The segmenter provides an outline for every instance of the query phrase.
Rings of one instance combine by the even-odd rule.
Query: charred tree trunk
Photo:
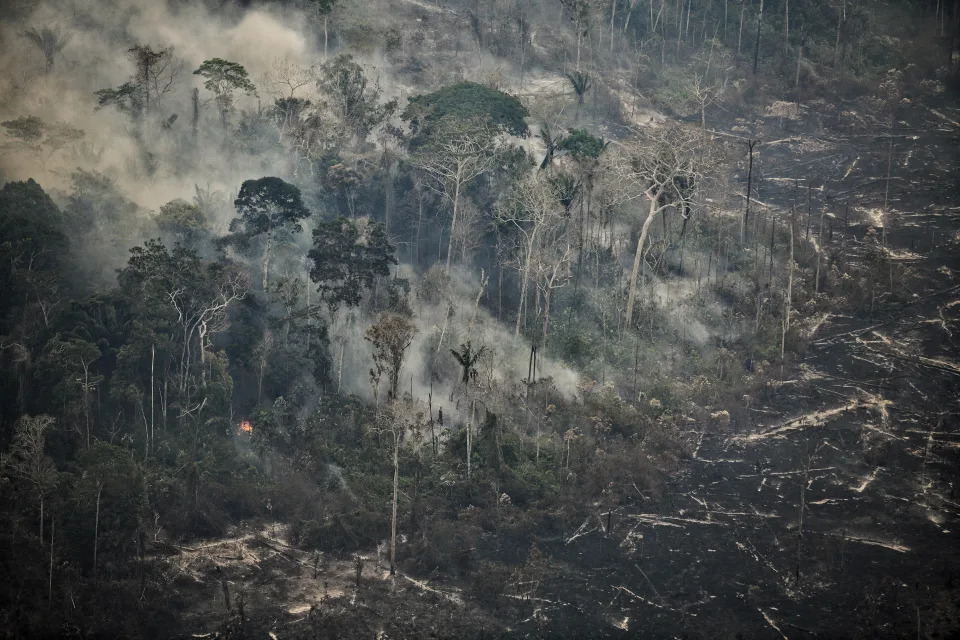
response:
[[[748,143],[749,154],[748,169],[748,177],[746,195],[746,200],[745,211],[741,227],[741,242],[745,242],[745,236],[749,219],[752,182],[753,156],[754,148],[758,141],[754,140],[749,140]]]

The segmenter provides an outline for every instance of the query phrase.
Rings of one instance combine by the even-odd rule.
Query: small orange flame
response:
[[[248,434],[252,433],[252,426],[251,421],[245,420],[240,423],[239,428],[239,432]]]

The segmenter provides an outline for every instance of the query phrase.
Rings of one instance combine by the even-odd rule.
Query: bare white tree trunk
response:
[[[818,237],[818,249],[816,270],[815,279],[815,295],[819,293],[819,289],[821,266],[821,258],[824,250],[823,241],[823,223],[825,210],[822,208],[820,219]]]
[[[154,405],[155,407],[155,344],[151,344],[151,388],[150,399],[151,403],[150,420],[150,442],[151,448],[153,448],[154,440],[155,414]]]
[[[268,286],[268,273],[272,239],[272,234],[268,229],[266,237],[266,243],[264,255],[263,268],[262,281],[263,289],[266,290]]]
[[[615,19],[617,4],[618,0],[612,0],[611,5],[610,33],[610,40],[609,49],[611,53],[614,49],[614,37]]]
[[[631,326],[641,263],[643,256],[643,248],[646,242],[650,226],[658,210],[656,206],[657,200],[657,196],[652,196],[647,217],[643,224],[637,246],[628,293],[626,313],[626,328]]]
[[[785,11],[784,34],[784,54],[788,53],[789,45],[789,33],[790,29],[789,25],[790,11],[790,5],[789,0],[785,0]]]
[[[459,177],[456,181],[453,202],[453,212],[450,229],[450,233],[448,243],[448,248],[446,260],[446,271],[449,273],[451,265],[451,260],[453,252],[453,246],[455,234],[454,233],[457,221],[458,214],[459,200],[461,185]]]
[[[781,342],[781,363],[785,355],[785,337],[790,325],[790,318],[792,302],[792,293],[794,258],[794,222],[791,217],[790,224],[790,250],[788,268],[788,276],[787,291],[785,301],[785,310]]]
[[[394,443],[393,462],[394,466],[393,485],[392,517],[391,524],[390,570],[390,575],[393,576],[395,572],[396,542],[397,532],[398,494],[399,473],[398,471],[399,465],[399,451],[400,435],[394,430],[393,434],[394,438]]]
[[[51,533],[50,548],[49,563],[48,586],[48,606],[52,601],[53,566],[54,562],[54,547],[55,525],[55,520],[52,520],[51,525]]]
[[[93,565],[94,585],[97,582],[98,566],[97,567],[98,559],[98,540],[99,518],[99,514],[101,494],[103,486],[102,482],[98,483],[98,488],[95,511],[95,533],[93,549]]]
[[[324,60],[328,59],[328,47],[329,39],[328,26],[328,22],[329,16],[325,15],[323,27],[324,31]]]
[[[527,240],[526,254],[524,262],[523,272],[521,276],[521,292],[515,327],[515,336],[519,336],[523,316],[523,312],[528,292],[531,266],[536,240],[536,225]]]

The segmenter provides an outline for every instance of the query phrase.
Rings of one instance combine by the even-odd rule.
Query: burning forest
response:
[[[6,637],[296,638],[951,638],[960,634],[960,181],[960,3],[953,0],[528,0],[10,0],[0,6],[0,545],[0,633]]]

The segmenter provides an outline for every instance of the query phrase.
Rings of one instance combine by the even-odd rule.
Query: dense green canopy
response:
[[[463,120],[478,119],[503,132],[522,137],[529,135],[529,130],[525,119],[529,116],[529,112],[517,98],[495,89],[471,82],[460,82],[440,89],[432,93],[419,95],[411,98],[402,116],[418,132],[446,117],[455,117]]]

